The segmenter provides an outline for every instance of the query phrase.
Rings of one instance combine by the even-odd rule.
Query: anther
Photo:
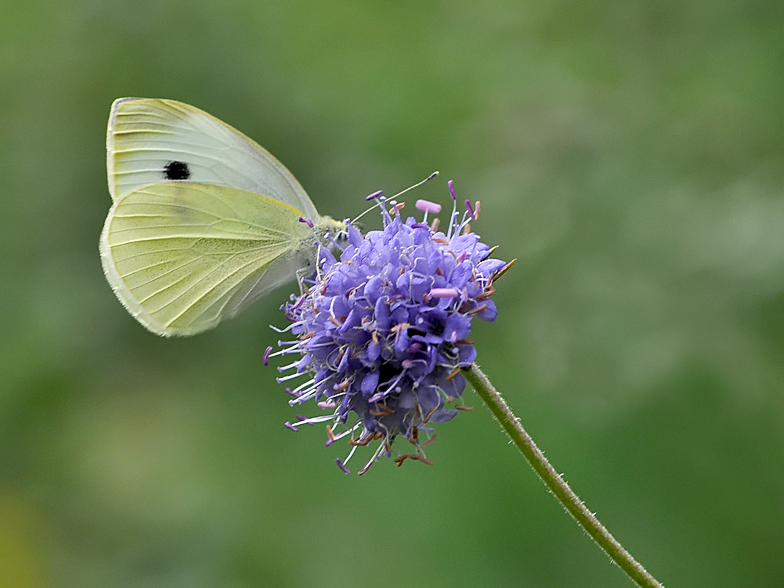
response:
[[[468,311],[464,314],[472,315],[483,311],[488,307],[488,303],[483,303],[483,304]]]
[[[351,472],[350,471],[339,458],[336,458],[336,463],[339,468],[346,474],[350,474]]]
[[[439,435],[435,434],[433,436],[423,443],[421,445],[422,448],[424,448],[435,442],[438,436]]]
[[[473,220],[477,220],[476,214],[474,209],[472,205],[471,204],[470,200],[465,200],[464,203],[470,214],[470,218]]]

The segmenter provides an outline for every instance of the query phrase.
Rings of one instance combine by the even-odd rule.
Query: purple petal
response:
[[[477,272],[483,275],[487,276],[498,271],[506,265],[506,262],[496,259],[490,259],[480,262],[477,266]]]
[[[366,374],[362,380],[360,387],[361,392],[365,396],[370,396],[374,392],[375,392],[378,385],[380,372],[374,370]]]
[[[435,411],[429,420],[429,423],[436,424],[444,423],[452,419],[457,415],[458,411],[454,409],[440,409]]]

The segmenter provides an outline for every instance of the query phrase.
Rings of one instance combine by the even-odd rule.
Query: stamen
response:
[[[353,438],[349,440],[348,444],[353,447],[363,447],[368,445],[372,441],[372,437],[364,437],[360,436],[359,438],[353,439]]]
[[[461,371],[461,368],[457,368],[451,372],[446,378],[446,381],[450,381],[456,377]]]
[[[491,296],[495,293],[495,288],[491,286],[487,286],[485,290],[474,298],[478,299],[476,300],[482,300],[490,297]]]
[[[418,199],[415,204],[415,206],[417,209],[426,213],[430,213],[437,214],[441,212],[441,205],[427,200],[422,199]]]
[[[311,220],[304,217],[299,217],[299,222],[301,222],[305,224],[310,228],[314,228],[314,224]]]
[[[289,393],[299,398],[303,394],[305,389],[310,385],[314,384],[314,380],[310,379],[299,386],[293,390],[289,390]]]
[[[456,200],[456,196],[452,189],[453,203],[452,212],[451,212],[449,221],[449,225],[447,233],[447,238],[451,240],[453,233],[456,234],[458,229],[457,220],[458,215],[457,211]]]
[[[269,358],[272,351],[272,346],[268,346],[265,351],[263,355],[262,362],[263,366],[268,366],[269,362]]]
[[[418,442],[418,434],[419,430],[417,427],[413,427],[412,430],[411,435],[408,440],[412,444],[416,445]]]
[[[431,465],[434,463],[432,461],[426,458],[424,454],[418,451],[417,453],[409,454],[403,454],[396,457],[394,461],[395,461],[399,468],[406,459],[410,459],[414,461],[419,461],[427,465]]]
[[[328,241],[338,250],[342,252],[346,249],[342,246],[335,240],[330,232],[327,232],[326,236],[325,236]]]
[[[474,209],[471,204],[470,200],[465,200],[464,203],[470,214],[470,218],[473,220],[476,220],[476,217]]]
[[[439,435],[435,434],[431,437],[425,442],[420,445],[420,447],[424,448],[430,445],[434,442],[435,442],[438,436]]]
[[[379,197],[383,194],[383,190],[379,190],[371,194],[366,197],[366,201],[376,200],[376,204],[372,206],[360,214],[355,218],[351,222],[347,221],[347,225],[351,225],[352,223],[356,223],[360,219],[369,212],[378,208],[382,208],[382,218],[384,212],[383,207],[385,199]]]
[[[369,413],[374,416],[381,417],[390,415],[395,413],[395,410],[391,408],[386,405],[376,403],[376,410],[370,410]]]
[[[321,415],[313,417],[305,417],[302,415],[296,415],[303,420],[299,421],[301,422],[293,423],[297,426],[303,424],[313,425],[325,422],[331,420],[333,417],[333,415]]]
[[[279,328],[273,325],[269,325],[270,328],[275,331],[282,334],[288,332],[292,330],[296,323],[296,321],[290,324],[286,327],[282,329]]]
[[[363,468],[358,472],[360,476],[367,472],[380,455],[384,445],[380,445],[376,450],[373,455]]]
[[[284,372],[288,370],[292,369],[298,366],[299,362],[298,361],[292,363],[285,366],[280,366],[276,369],[280,372]]]
[[[336,458],[336,463],[339,468],[346,474],[350,474],[351,472],[345,465],[341,460],[340,458]]]
[[[357,424],[337,435],[328,427],[328,434],[331,438],[326,442],[326,446],[329,446],[333,443],[349,435],[355,431],[359,426],[359,424]],[[351,441],[349,441],[349,445],[351,445]],[[349,455],[353,455],[353,452]]]
[[[344,462],[344,463],[348,463],[355,452],[357,447],[355,446],[353,446],[350,451]],[[351,429],[354,430],[354,428]]]
[[[282,383],[289,380],[299,377],[304,374],[295,373],[287,376],[279,377],[275,378],[278,383]]]

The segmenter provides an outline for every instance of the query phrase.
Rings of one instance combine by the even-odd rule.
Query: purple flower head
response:
[[[308,379],[292,390],[292,406],[312,400],[329,413],[285,424],[295,430],[299,425],[330,421],[327,445],[347,436],[352,447],[347,463],[357,447],[379,442],[360,475],[382,455],[391,456],[393,440],[402,436],[414,446],[414,452],[396,457],[398,464],[409,458],[429,463],[422,448],[434,437],[432,425],[452,419],[462,407],[454,402],[460,397],[467,383],[460,370],[471,365],[477,355],[469,336],[473,317],[494,322],[498,312],[489,297],[494,292],[493,281],[508,264],[490,257],[491,251],[467,225],[478,216],[479,207],[469,207],[461,219],[454,206],[446,234],[437,230],[438,219],[427,225],[427,214],[441,210],[438,205],[419,200],[416,207],[424,212],[425,222],[401,218],[399,203],[387,211],[387,201],[381,200],[383,230],[362,234],[349,222],[347,241],[338,259],[327,248],[320,249],[318,271],[310,280],[303,280],[303,292],[282,307],[291,324],[288,329],[297,339],[280,343],[281,349],[272,355],[294,355],[299,359],[279,370],[289,373],[278,380]],[[339,468],[348,472],[345,462],[337,459]]]

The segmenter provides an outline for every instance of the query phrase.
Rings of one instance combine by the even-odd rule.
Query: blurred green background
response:
[[[453,178],[460,197],[483,200],[483,216],[473,228],[517,265],[498,285],[499,322],[474,328],[480,362],[548,456],[621,542],[668,587],[782,587],[784,582],[784,3],[778,1],[498,1],[440,2],[335,0],[331,2],[8,0],[0,1],[0,351],[0,587],[264,587],[427,586],[623,587],[631,585],[566,515],[507,441],[472,391],[465,400],[478,408],[439,428],[439,440],[427,451],[434,464],[378,462],[365,477],[343,476],[333,462],[349,450],[342,443],[325,450],[323,430],[287,431],[281,424],[295,414],[260,355],[278,337],[266,326],[284,323],[278,308],[291,289],[281,289],[214,331],[190,339],[164,340],[148,333],[125,312],[103,278],[96,243],[110,203],[105,177],[105,127],[112,99],[127,95],[178,99],[199,106],[256,139],[292,169],[324,215],[358,215],[369,192],[400,190],[439,168],[443,176],[414,195],[448,203],[445,179]]]

